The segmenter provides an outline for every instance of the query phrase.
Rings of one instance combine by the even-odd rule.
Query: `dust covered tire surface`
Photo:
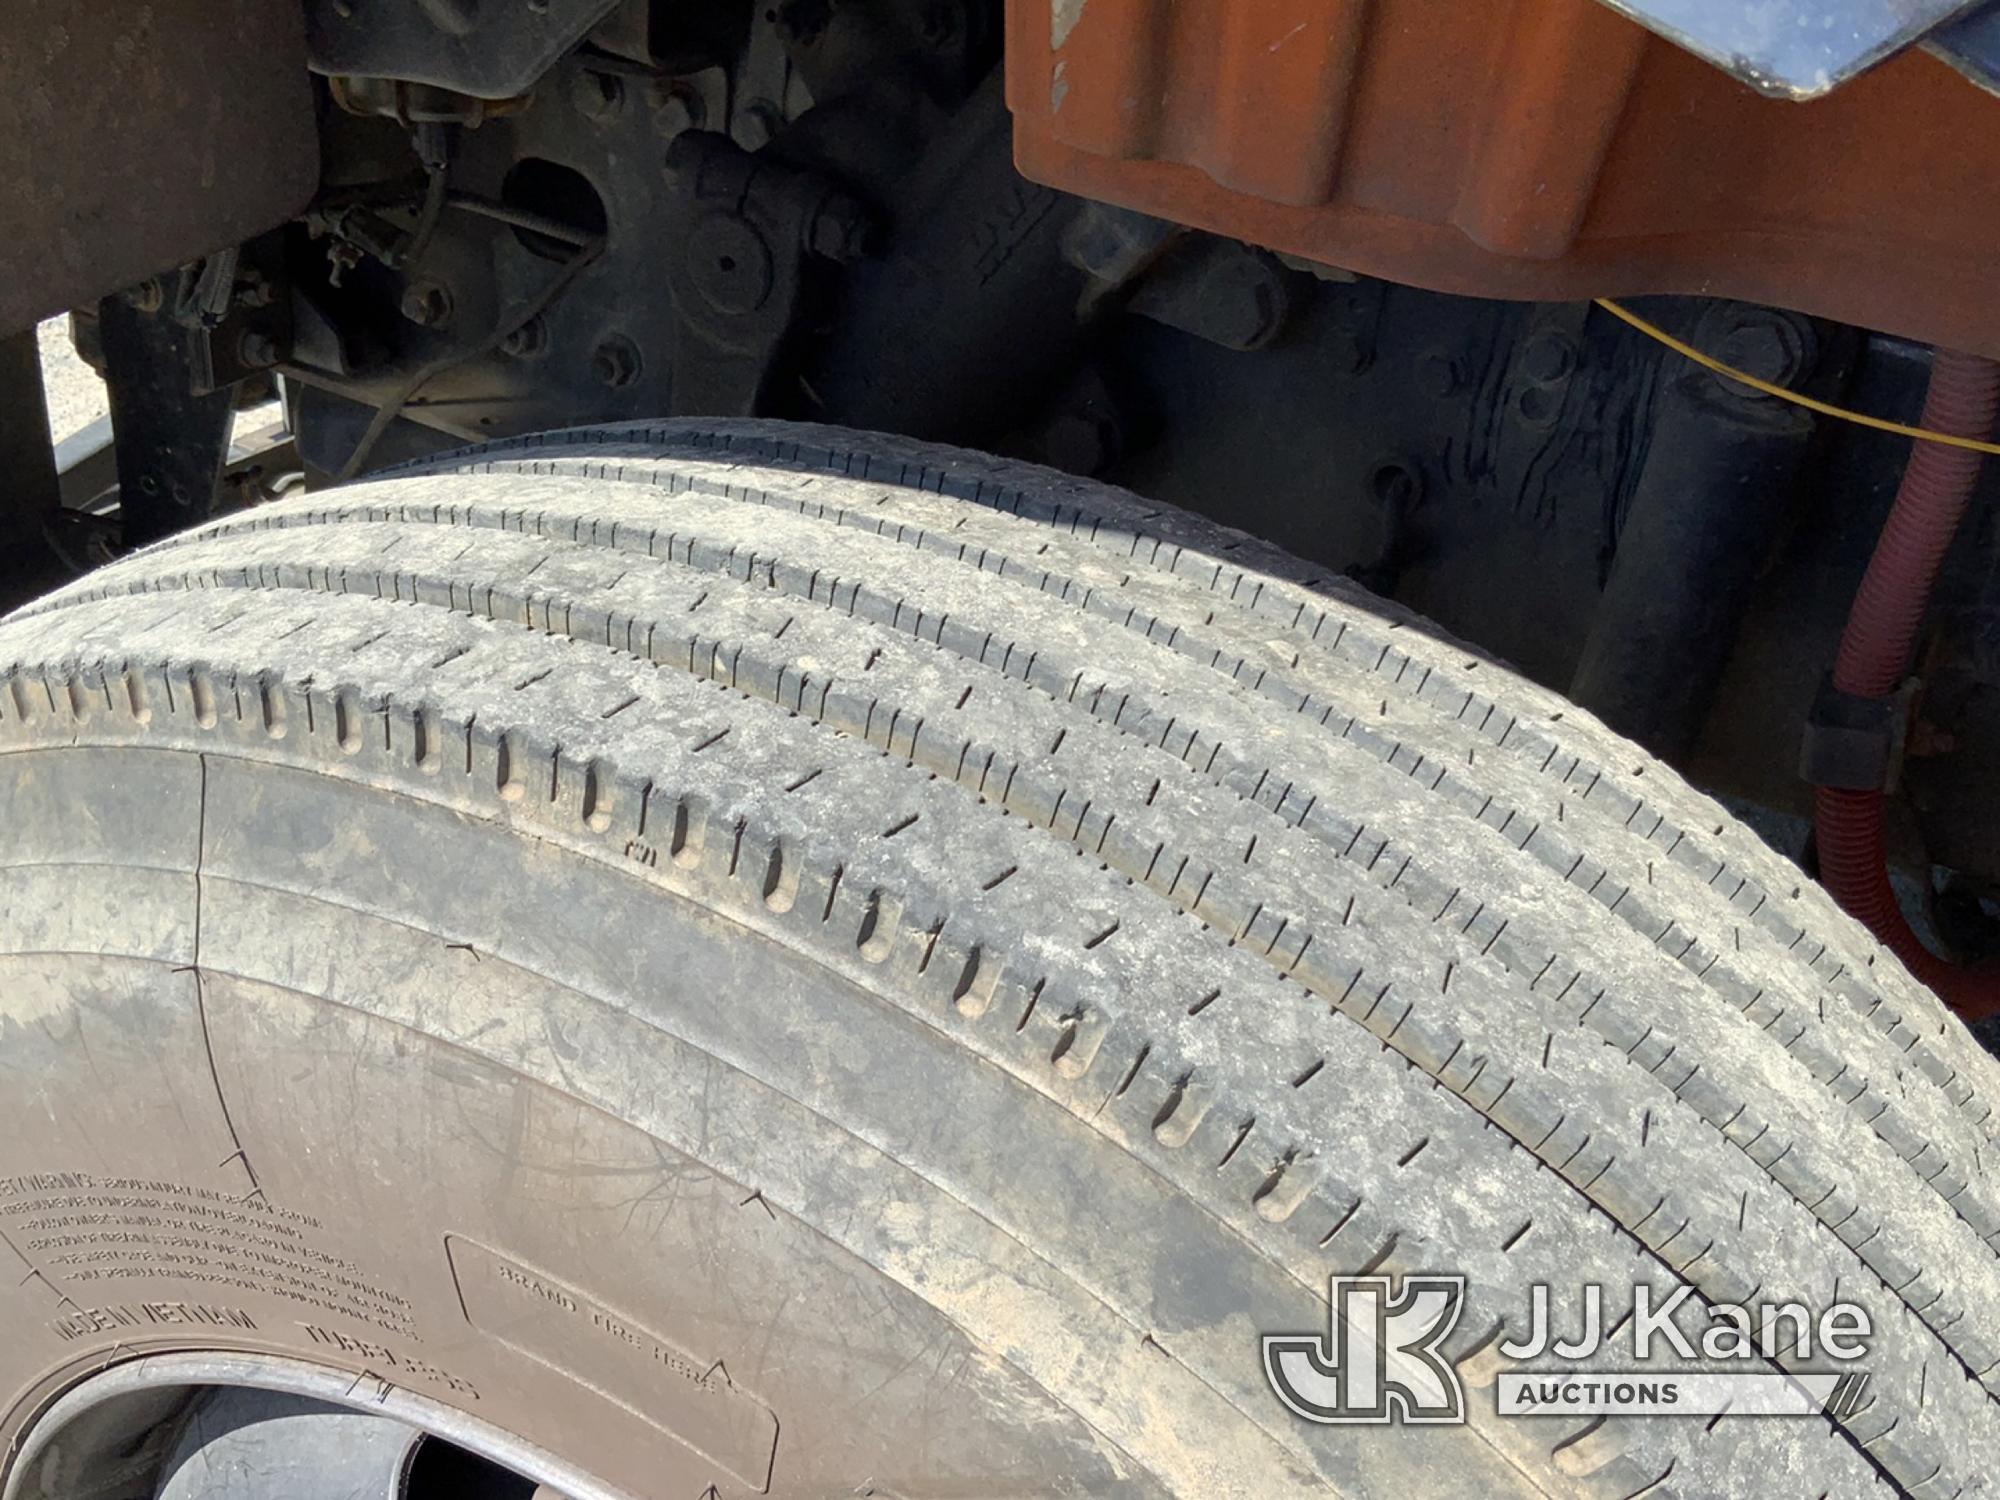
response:
[[[0,1226],[21,1269],[4,1302],[14,1430],[79,1370],[155,1349],[216,1347],[314,1361],[467,1409],[631,1493],[1243,1495],[1339,1493],[1967,1494],[2000,1472],[2000,1190],[1985,1169],[2000,1078],[1964,1029],[1796,870],[1642,750],[1429,626],[1250,539],[1105,487],[974,455],[825,429],[691,421],[581,430],[481,449],[211,524],[124,560],[0,625],[0,779],[9,829],[0,905]],[[1678,1323],[1699,1333],[1718,1301],[1855,1302],[1872,1321],[1866,1402],[1835,1417],[1499,1419],[1492,1392],[1535,1285],[1605,1288],[1605,1324],[1689,1285]],[[1462,1273],[1467,1306],[1444,1349],[1465,1383],[1469,1421],[1439,1428],[1317,1426],[1289,1415],[1264,1383],[1258,1335],[1325,1328],[1330,1274]]]

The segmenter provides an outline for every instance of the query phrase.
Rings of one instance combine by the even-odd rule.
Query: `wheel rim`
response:
[[[381,1380],[289,1359],[246,1353],[179,1353],[142,1357],[105,1368],[67,1387],[33,1419],[7,1472],[0,1500],[58,1500],[84,1492],[78,1480],[94,1471],[122,1473],[128,1480],[171,1461],[173,1441],[145,1443],[147,1432],[163,1426],[162,1408],[177,1392],[196,1400],[212,1390],[265,1392],[367,1416],[408,1430],[406,1468],[421,1467],[425,1448],[435,1440],[519,1477],[521,1491],[541,1500],[632,1500],[626,1493],[607,1488],[574,1465],[477,1418]],[[130,1455],[134,1444],[147,1450],[136,1464]]]

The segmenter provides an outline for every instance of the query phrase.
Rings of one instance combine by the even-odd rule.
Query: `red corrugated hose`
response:
[[[1866,699],[1894,694],[1908,672],[1934,582],[1977,480],[1982,454],[1931,442],[1917,442],[1844,628],[1832,679],[1836,690]],[[1888,880],[1882,824],[1884,793],[1820,787],[1816,799],[1816,836],[1821,880],[1843,907],[1866,925],[1959,1014],[1971,1020],[2000,1013],[2000,971],[1968,968],[1930,953],[1904,917]],[[1935,354],[1921,425],[1950,435],[1983,439],[1991,433],[2000,404],[2000,362],[1940,349]]]

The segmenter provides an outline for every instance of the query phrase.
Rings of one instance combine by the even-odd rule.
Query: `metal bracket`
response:
[[[864,206],[821,176],[748,152],[718,133],[687,131],[676,138],[667,156],[678,206],[666,252],[666,275],[677,318],[671,404],[673,414],[739,415],[755,412],[765,381],[798,311],[809,256],[843,264],[861,258],[872,228]]]
[[[123,539],[126,546],[144,545],[195,523],[211,513],[226,451],[234,404],[233,388],[224,386],[197,394],[198,348],[205,333],[181,323],[165,310],[143,312],[125,296],[112,296],[100,304],[100,333],[116,447]]]
[[[617,0],[526,0],[481,6],[476,0],[311,0],[306,8],[308,64],[315,73],[395,79],[428,84],[482,99],[509,99],[523,94],[612,10]]]

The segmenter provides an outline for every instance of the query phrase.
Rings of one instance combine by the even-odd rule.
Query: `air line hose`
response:
[[[1849,613],[1832,675],[1835,691],[1867,700],[1893,694],[1908,672],[1935,579],[1967,506],[1982,460],[1978,450],[1921,441],[1915,443],[1896,497]],[[2000,1012],[2000,972],[1967,968],[1930,952],[1905,919],[1888,879],[1883,833],[1883,791],[1819,787],[1816,794],[1816,834],[1821,880],[1842,906],[1863,923],[1960,1014],[1970,1020]],[[1967,439],[1987,439],[2000,406],[2000,363],[1939,348],[1936,352],[1922,416],[1923,428]]]

